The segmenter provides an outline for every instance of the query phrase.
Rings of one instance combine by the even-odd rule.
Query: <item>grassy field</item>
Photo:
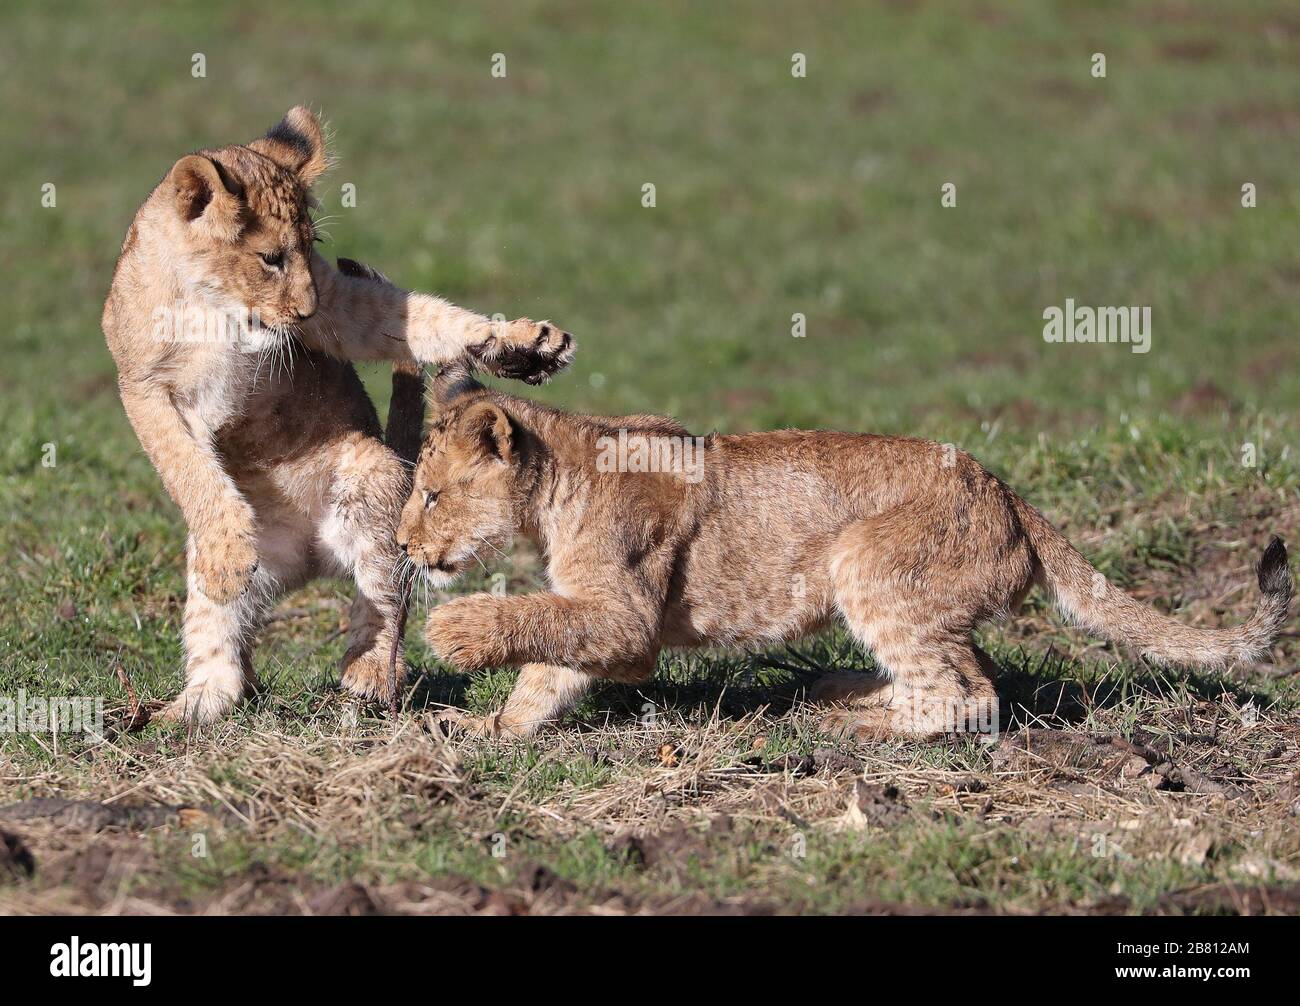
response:
[[[444,702],[487,712],[509,691],[509,670],[468,681],[439,667],[413,631],[408,649],[420,677],[397,724],[335,692],[349,589],[320,582],[279,606],[257,655],[268,693],[214,729],[125,728],[120,670],[147,701],[180,688],[183,525],[124,419],[97,319],[133,209],[184,151],[258,136],[294,103],[309,102],[332,122],[339,165],[318,188],[334,251],[485,312],[552,318],[579,336],[575,366],[536,395],[581,411],[673,413],[697,431],[813,426],[925,435],[966,448],[1048,513],[1110,578],[1191,624],[1232,624],[1254,604],[1253,562],[1272,532],[1300,545],[1300,460],[1296,450],[1300,331],[1300,19],[1287,3],[934,3],[742,5],[496,2],[440,8],[347,0],[304,19],[275,4],[168,5],[166,14],[61,3],[6,3],[0,13],[0,86],[7,140],[0,148],[4,363],[0,371],[0,695],[103,695],[113,729],[104,745],[46,732],[0,737],[0,911],[367,912],[751,911],[1262,912],[1300,909],[1300,696],[1295,621],[1266,663],[1198,676],[1159,670],[1068,629],[1034,596],[1021,620],[988,630],[983,641],[1002,666],[1003,739],[855,745],[820,736],[802,692],[821,668],[872,665],[837,634],[771,653],[672,655],[652,686],[598,691],[561,727],[526,745],[443,738],[427,719]],[[1043,310],[1077,304],[1151,306],[1152,348],[1045,343]],[[501,568],[519,592],[538,585],[536,557],[519,548]],[[373,367],[365,375],[382,410],[387,375]],[[807,77],[791,76],[793,53],[807,56]],[[506,55],[507,77],[491,76],[493,53]],[[89,802],[9,806],[39,797]]]

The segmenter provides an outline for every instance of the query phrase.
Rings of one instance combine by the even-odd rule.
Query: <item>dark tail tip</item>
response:
[[[1288,564],[1287,549],[1279,536],[1273,536],[1263,554],[1257,567],[1258,582],[1261,590],[1266,594],[1290,594],[1292,587],[1292,579]]]

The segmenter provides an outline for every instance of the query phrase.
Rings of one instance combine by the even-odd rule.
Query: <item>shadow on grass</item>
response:
[[[1227,694],[1239,705],[1252,701],[1263,707],[1272,701],[1263,692],[1214,672],[1164,668],[1146,663],[1082,663],[1051,650],[1036,653],[1017,648],[997,651],[991,654],[999,669],[996,682],[1003,718],[1003,730],[1028,724],[1062,726],[1082,723],[1094,711],[1125,705],[1139,698],[1163,701],[1217,701]]]
[[[573,712],[578,719],[589,721],[633,720],[657,708],[689,716],[711,716],[715,709],[724,718],[738,718],[765,708],[776,716],[787,712],[804,697],[807,687],[817,678],[838,669],[870,673],[875,665],[845,639],[829,636],[807,641],[801,646],[749,653],[706,650],[662,655],[653,678],[638,685],[606,683],[593,690]],[[433,664],[415,671],[415,682],[406,701],[414,711],[434,710],[448,705],[484,713],[502,704],[515,680],[515,672],[491,671],[481,676],[460,675]]]
[[[652,679],[639,685],[606,684],[594,690],[573,712],[574,719],[590,723],[632,721],[658,710],[670,710],[689,719],[710,718],[715,712],[725,719],[737,719],[761,710],[779,717],[807,698],[809,686],[823,675],[848,671],[871,675],[877,670],[873,660],[840,631],[779,648],[749,653],[706,650],[663,655]],[[1265,707],[1272,699],[1246,684],[1214,673],[1165,669],[1145,664],[1078,662],[1053,651],[1033,652],[1020,648],[1001,648],[984,642],[999,670],[997,682],[1004,729],[1027,724],[1066,726],[1080,723],[1096,710],[1119,706],[1141,697],[1160,700],[1215,701],[1228,694],[1238,705],[1251,701]],[[421,711],[450,706],[486,713],[501,706],[515,681],[514,671],[494,671],[475,677],[450,672],[436,663],[416,671],[415,683],[406,701],[413,710]]]

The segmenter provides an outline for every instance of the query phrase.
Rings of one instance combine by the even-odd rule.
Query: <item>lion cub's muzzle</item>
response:
[[[417,570],[427,575],[438,574],[438,580],[444,577],[450,578],[462,572],[462,564],[449,559],[447,552],[433,553],[427,544],[411,541],[399,533],[397,543]]]

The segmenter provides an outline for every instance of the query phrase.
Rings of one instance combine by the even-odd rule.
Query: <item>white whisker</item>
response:
[[[472,545],[483,544],[490,548],[495,552],[503,559],[508,559],[509,557],[499,548],[484,537],[477,537],[473,540]]]

